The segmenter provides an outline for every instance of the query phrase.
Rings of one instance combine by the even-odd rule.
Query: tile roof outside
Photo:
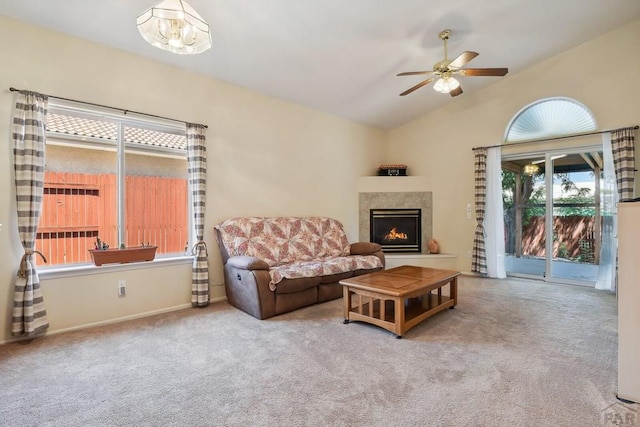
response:
[[[47,113],[47,131],[59,134],[103,139],[113,141],[117,141],[117,125],[114,123],[71,116],[52,113]],[[127,127],[125,129],[125,142],[137,144],[145,146],[186,150],[186,136],[169,133],[138,128]]]

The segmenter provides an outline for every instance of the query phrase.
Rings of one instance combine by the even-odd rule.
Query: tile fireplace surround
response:
[[[370,225],[370,209],[400,209],[404,208],[415,209],[421,209],[421,222],[422,234],[421,253],[428,254],[428,241],[432,235],[432,192],[359,192],[359,241],[369,241]]]

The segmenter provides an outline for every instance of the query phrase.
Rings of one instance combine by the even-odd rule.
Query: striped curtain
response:
[[[487,149],[481,148],[475,150],[475,211],[477,224],[474,236],[472,256],[472,271],[485,275],[487,274],[487,269],[485,243],[484,216],[485,217],[487,181],[486,173]]]
[[[620,201],[625,201],[633,198],[634,190],[635,161],[635,150],[634,145],[635,143],[634,128],[625,128],[616,130],[611,132],[611,145],[618,193]]]
[[[204,238],[205,205],[206,199],[206,176],[207,172],[206,159],[206,150],[205,127],[201,125],[188,123],[186,128],[188,173],[189,188],[192,196],[194,233],[196,242],[191,252],[195,255],[192,270],[192,307],[201,307],[209,304],[209,286],[208,253]]]
[[[19,91],[17,95],[12,126],[12,131],[18,227],[19,236],[24,250],[18,272],[18,278],[15,284],[11,331],[13,335],[30,337],[45,332],[49,326],[38,276],[35,265],[35,242],[37,227],[42,207],[45,163],[45,153],[46,137],[45,133],[48,97],[34,92]]]

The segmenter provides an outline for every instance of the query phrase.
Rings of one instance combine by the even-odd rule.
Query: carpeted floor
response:
[[[615,399],[617,376],[617,310],[615,295],[591,289],[520,280],[495,280],[461,277],[458,308],[440,313],[409,331],[402,340],[375,326],[358,323],[343,324],[341,299],[260,321],[222,302],[203,309],[189,309],[138,320],[0,346],[0,426],[483,426],[602,426],[615,415],[638,417],[636,405],[623,405]]]

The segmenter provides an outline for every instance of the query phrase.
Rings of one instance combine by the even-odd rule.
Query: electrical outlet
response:
[[[467,251],[466,256],[468,258],[472,258],[472,251]]]
[[[467,212],[466,214],[466,218],[467,220],[471,220],[472,219],[472,215],[471,212]]]
[[[119,280],[118,283],[118,296],[123,297],[126,295],[126,281],[124,280]]]

